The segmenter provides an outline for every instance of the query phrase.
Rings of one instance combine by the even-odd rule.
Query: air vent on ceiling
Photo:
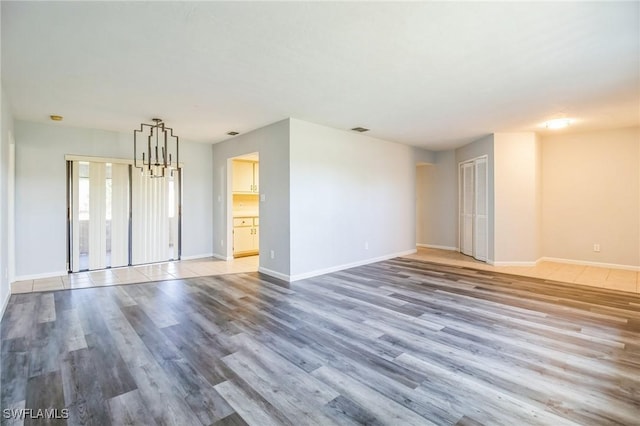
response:
[[[366,132],[370,130],[371,129],[369,129],[362,127],[356,127],[351,129],[352,131],[361,132]]]
[[[239,134],[240,133],[233,131],[231,131],[227,133],[227,135],[234,136]]]

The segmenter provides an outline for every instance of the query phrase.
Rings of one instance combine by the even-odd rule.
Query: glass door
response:
[[[70,270],[73,272],[102,269],[129,265],[128,245],[129,187],[128,181],[129,165],[84,161],[72,161],[70,167],[70,204],[71,218],[70,223],[71,261]]]

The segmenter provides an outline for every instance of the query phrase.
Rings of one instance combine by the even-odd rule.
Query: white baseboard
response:
[[[200,259],[204,258],[215,257],[215,254],[211,253],[206,253],[208,254],[203,254],[188,256],[181,256],[181,260],[191,260]]]
[[[291,279],[289,275],[283,274],[263,267],[259,267],[258,272],[283,280],[287,282],[291,282]]]
[[[28,275],[16,276],[14,282],[32,280],[38,279],[53,278],[64,276],[68,275],[68,271],[64,270],[62,271],[45,273]]]
[[[5,312],[8,305],[9,300],[11,296],[11,293],[9,288],[9,293],[8,293],[6,298],[5,299],[2,303],[2,307],[0,311],[0,321],[2,320]]]
[[[493,261],[487,260],[487,263],[493,266],[511,266],[528,267],[532,267],[536,266],[539,261]]]
[[[437,245],[427,244],[423,244],[419,243],[415,245],[418,247],[420,247],[429,248],[447,250],[452,251],[458,251],[458,247],[446,246]]]
[[[640,266],[629,265],[609,263],[587,261],[568,259],[549,257],[541,257],[537,262],[547,261],[551,262],[571,264],[580,265],[590,266],[613,269],[620,269],[634,271],[640,271]]]
[[[313,277],[355,267],[373,263],[407,255],[412,254],[418,251],[415,249],[405,251],[368,259],[351,263],[336,266],[327,268],[290,276],[290,280],[291,282]]]
[[[225,261],[230,261],[234,259],[231,255],[231,257],[226,257],[226,256],[215,253],[214,254],[213,252],[212,257]]]

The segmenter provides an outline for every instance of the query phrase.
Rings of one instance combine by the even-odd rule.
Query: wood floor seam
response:
[[[287,284],[257,272],[175,279],[154,282],[12,295],[1,323],[0,404],[9,410],[68,409],[68,419],[57,419],[55,424],[157,425],[461,425],[532,424],[557,425],[634,425],[640,418],[640,295],[612,290],[400,257]],[[1,424],[13,424],[4,417]]]

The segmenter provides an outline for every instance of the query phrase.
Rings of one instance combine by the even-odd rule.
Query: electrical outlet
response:
[[[596,252],[600,252],[600,244],[596,243],[594,243],[593,247],[593,251]]]
[[[220,242],[220,246],[223,247],[224,245],[224,240],[221,239]]]
[[[364,246],[365,250],[369,250],[369,245],[368,241],[364,243]]]
[[[274,250],[270,250],[270,258],[273,259],[275,258],[275,252]]]
[[[260,194],[260,200],[261,202],[265,202],[266,200],[266,195],[264,194]]]

